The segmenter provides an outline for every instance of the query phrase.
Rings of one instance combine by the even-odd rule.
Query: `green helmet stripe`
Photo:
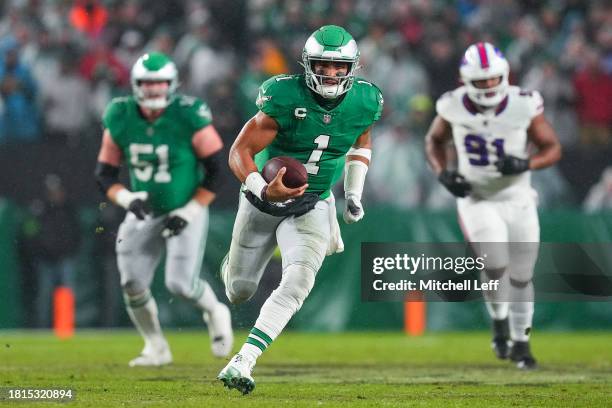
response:
[[[306,75],[305,79],[307,85],[310,89],[326,98],[335,98],[346,92],[352,87],[355,73],[359,66],[359,51],[356,43],[352,36],[343,28],[335,25],[328,25],[320,28],[311,35],[306,42],[302,55],[302,60]],[[349,62],[347,76],[339,78],[340,82],[336,87],[323,84],[322,76],[314,73],[312,67],[312,62],[318,60]]]
[[[333,51],[340,47],[345,45],[354,38],[343,28],[338,26],[330,25],[328,26],[323,26],[313,34],[314,38],[327,50]]]
[[[163,53],[155,52],[151,52],[143,56],[143,64],[148,70],[153,71],[157,71],[164,67],[167,64],[171,62],[170,58]]]

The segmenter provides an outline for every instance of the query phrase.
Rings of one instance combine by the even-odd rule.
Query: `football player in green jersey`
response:
[[[345,208],[343,216],[346,223],[358,222],[364,215],[361,197],[371,154],[371,128],[381,115],[383,100],[379,89],[371,83],[355,76],[359,60],[358,45],[348,32],[337,26],[323,26],[309,37],[302,52],[305,74],[275,76],[262,84],[257,101],[259,112],[246,123],[231,148],[229,162],[231,169],[243,185],[229,252],[220,271],[231,303],[238,303],[248,300],[256,290],[265,268],[278,244],[281,253],[283,270],[280,284],[263,305],[258,318],[245,343],[218,376],[224,385],[246,394],[254,389],[255,383],[251,375],[256,360],[281,332],[291,318],[300,308],[313,286],[317,272],[326,256],[343,250],[331,188],[344,171]],[[298,188],[289,188],[281,182],[286,169],[282,168],[269,184],[258,173],[266,159],[279,156],[291,156],[304,164],[308,174],[307,184]]]
[[[175,64],[162,53],[148,53],[137,60],[130,74],[134,95],[115,99],[110,102],[103,117],[104,132],[96,170],[96,178],[99,185],[110,200],[128,211],[118,231],[116,247],[119,271],[128,314],[144,339],[145,345],[141,354],[130,362],[129,366],[158,366],[170,363],[172,358],[168,344],[161,331],[156,303],[150,292],[150,285],[164,249],[166,253],[165,270],[165,283],[170,292],[189,301],[201,310],[208,327],[213,355],[220,357],[228,355],[233,345],[230,311],[226,305],[218,301],[211,287],[199,277],[208,227],[208,206],[214,200],[221,160],[222,141],[213,125],[209,108],[197,98],[176,94],[177,72]],[[118,177],[121,161],[127,162],[132,191],[120,183]]]

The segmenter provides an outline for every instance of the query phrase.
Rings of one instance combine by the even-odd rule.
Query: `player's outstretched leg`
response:
[[[490,270],[481,274],[481,280],[485,282],[491,280],[499,279],[500,283],[497,290],[487,291],[483,293],[486,301],[486,308],[491,318],[493,335],[491,343],[491,348],[498,359],[507,359],[509,354],[511,344],[510,339],[508,316],[509,310],[509,304],[508,300],[509,294],[509,283],[508,274],[504,272],[505,267],[494,270]]]
[[[190,223],[180,235],[170,238],[166,242],[167,249],[165,283],[170,293],[188,301],[201,311],[204,321],[207,325],[210,342],[211,352],[216,357],[227,357],[231,352],[233,345],[233,333],[231,323],[231,315],[228,307],[219,301],[209,284],[199,277],[202,260],[202,252],[205,245],[206,234],[201,231],[207,231],[208,223],[208,212],[204,211]]]
[[[519,238],[529,242],[516,242],[512,244],[511,249],[512,262],[509,269],[511,296],[509,315],[509,322],[511,338],[513,345],[510,355],[510,359],[515,362],[518,368],[527,370],[537,368],[537,363],[531,352],[529,343],[534,311],[534,289],[532,280],[539,247],[538,240],[539,227],[528,226],[523,229],[533,235]],[[534,208],[532,219],[537,219]]]
[[[273,291],[262,307],[258,318],[246,341],[239,351],[221,371],[217,378],[230,388],[235,388],[244,394],[250,393],[255,387],[255,382],[251,374],[257,359],[271,344],[282,331],[293,315],[299,310],[314,284],[316,274],[322,263],[330,240],[329,205],[326,201],[319,201],[315,209],[300,217],[288,217],[281,221],[267,220],[265,224],[269,229],[271,224],[276,239],[270,240],[268,235],[253,241],[263,245],[248,258],[244,257],[248,254],[249,247],[235,247],[233,240],[228,264],[222,270],[222,276],[232,303],[248,299],[252,294],[246,279],[251,274],[255,279],[250,280],[255,283],[255,288],[271,255],[277,240],[281,252],[283,268],[281,281],[277,289]],[[253,222],[257,222],[258,217],[252,217]],[[236,249],[234,261],[232,251]],[[238,235],[235,226],[234,237]],[[247,262],[250,258],[250,271]],[[237,215],[236,225],[240,221]]]
[[[271,344],[280,333],[294,314],[298,311],[314,284],[316,269],[303,265],[289,265],[285,270],[279,286],[266,301],[255,324],[242,348],[222,370],[217,377],[229,388],[234,388],[246,395],[255,388],[255,381],[251,375],[257,359]]]
[[[203,319],[207,325],[211,344],[211,348],[212,354],[216,357],[225,357],[229,355],[233,346],[233,335],[231,321],[231,314],[229,308],[221,302],[218,302],[216,306],[209,311],[205,311],[203,314]]]
[[[162,366],[172,363],[172,356],[167,342],[163,335],[158,318],[158,311],[156,303],[149,290],[140,294],[131,296],[125,293],[125,298],[127,311],[132,321],[144,339],[145,345],[140,355],[128,362],[130,367],[145,366]]]
[[[158,318],[158,308],[149,288],[162,253],[163,243],[158,230],[161,220],[157,219],[140,221],[132,213],[128,213],[124,221],[119,228],[116,244],[117,260],[124,300],[129,317],[143,338],[145,345],[140,355],[129,362],[130,367],[141,366],[161,366],[172,362],[172,356],[167,342],[163,335]]]
[[[233,345],[233,335],[230,309],[223,303],[219,301],[209,284],[204,280],[197,278],[192,287],[188,280],[184,279],[169,279],[167,273],[166,278],[166,285],[171,293],[186,299],[195,305],[198,309],[202,311],[203,320],[207,324],[211,345],[210,344],[212,354],[216,357],[227,357],[231,352]]]
[[[530,343],[527,341],[514,341],[512,347],[510,354],[510,359],[515,362],[518,368],[524,370],[531,370],[537,368],[537,362],[533,356],[530,349]]]
[[[510,305],[510,331],[513,344],[510,354],[510,359],[515,362],[518,368],[528,370],[537,368],[537,363],[531,352],[529,342],[533,315],[534,311],[533,294],[533,285],[531,281],[527,282],[516,281],[511,279],[513,301]]]
[[[511,345],[509,329],[509,323],[508,318],[500,320],[492,320],[493,339],[492,340],[491,346],[496,357],[500,359],[507,359],[509,355]]]

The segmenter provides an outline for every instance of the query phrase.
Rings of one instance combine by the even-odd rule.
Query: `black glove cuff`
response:
[[[298,217],[313,209],[320,198],[316,193],[306,193],[301,196],[286,203],[274,203],[267,201],[262,201],[250,191],[247,190],[243,192],[251,204],[261,211],[270,215],[280,217],[284,217],[293,216]]]

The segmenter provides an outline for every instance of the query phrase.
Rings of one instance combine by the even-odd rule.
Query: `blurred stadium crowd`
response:
[[[406,208],[419,207],[438,208],[453,207],[454,199],[441,188],[427,169],[423,152],[423,137],[434,113],[435,98],[458,85],[457,71],[461,53],[469,44],[482,39],[494,43],[504,51],[511,64],[511,83],[542,92],[547,115],[557,130],[566,154],[560,166],[537,173],[533,181],[540,194],[541,207],[581,206],[590,211],[612,206],[612,170],[603,171],[610,164],[612,109],[612,6],[606,1],[418,0],[334,0],[237,0],[230,2],[215,0],[146,1],[140,0],[9,0],[4,3],[0,25],[0,158],[4,182],[0,183],[0,195],[26,202],[41,194],[45,174],[60,174],[71,196],[78,204],[93,204],[99,200],[91,176],[101,135],[100,116],[111,97],[130,93],[129,68],[142,53],[156,49],[172,56],[180,70],[181,92],[202,97],[212,108],[215,124],[228,147],[244,122],[257,111],[254,102],[260,82],[275,74],[302,72],[298,62],[306,37],[321,24],[341,24],[358,39],[363,67],[360,74],[380,86],[385,97],[385,114],[375,130],[374,163],[368,176],[367,201]],[[227,194],[221,193],[220,205],[234,206],[236,184],[228,174]]]
[[[139,55],[152,50],[168,53],[180,68],[181,92],[203,98],[213,110],[214,122],[228,149],[244,122],[256,112],[255,100],[260,83],[274,74],[303,72],[298,63],[306,37],[324,23],[344,26],[358,40],[363,68],[358,74],[376,83],[385,95],[385,111],[374,131],[373,165],[367,177],[365,204],[410,208],[454,208],[454,198],[438,184],[426,165],[423,144],[424,135],[435,113],[435,99],[458,84],[458,65],[464,48],[480,39],[495,43],[511,61],[511,83],[543,93],[546,114],[556,128],[564,148],[564,156],[559,166],[533,174],[542,208],[567,207],[591,212],[612,207],[612,6],[606,1],[464,0],[174,0],[5,0],[0,7],[0,216],[8,200],[16,205],[23,217],[0,217],[9,224],[19,223],[19,253],[24,314],[28,326],[49,327],[49,294],[58,281],[74,287],[75,268],[89,273],[79,275],[79,322],[116,326],[121,306],[114,253],[114,236],[111,232],[93,240],[91,231],[100,225],[114,232],[124,213],[113,205],[97,210],[103,198],[94,184],[93,173],[102,133],[101,114],[112,97],[131,93],[128,72]],[[227,168],[224,187],[213,207],[234,212],[239,185]]]

